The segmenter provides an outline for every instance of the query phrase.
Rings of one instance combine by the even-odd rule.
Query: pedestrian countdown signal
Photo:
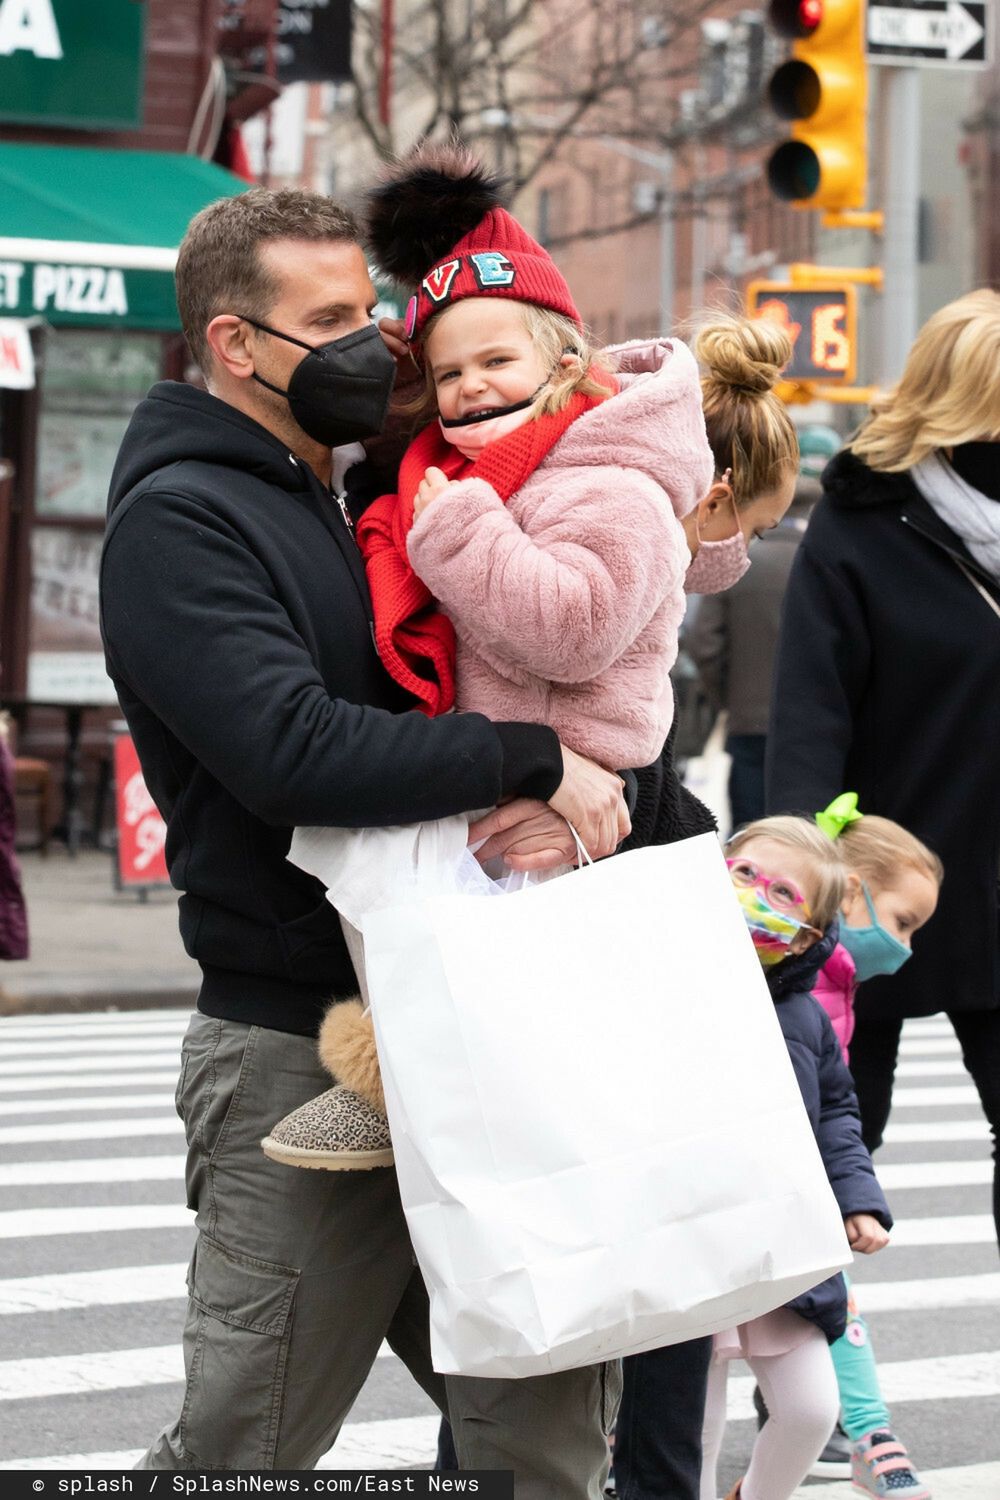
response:
[[[771,108],[779,118],[790,123],[790,137],[772,152],[767,169],[769,186],[776,197],[802,208],[863,209],[867,183],[867,75],[864,26],[865,0],[769,0],[769,22],[779,35],[792,41],[792,56],[774,72],[767,88]]]
[[[793,358],[783,372],[783,379],[790,382],[853,382],[856,371],[856,293],[853,285],[846,284],[804,289],[785,283],[756,281],[747,290],[747,309],[750,317],[769,317],[784,327],[793,344]]]

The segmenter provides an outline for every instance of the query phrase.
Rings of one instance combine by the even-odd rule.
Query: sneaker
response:
[[[839,1421],[825,1447],[810,1469],[808,1474],[817,1477],[850,1479],[852,1475],[852,1445]]]
[[[889,1430],[879,1430],[867,1434],[852,1444],[851,1476],[854,1488],[865,1495],[877,1497],[890,1497],[894,1500],[930,1500],[930,1492],[914,1470],[904,1445]]]
[[[337,1085],[285,1116],[260,1143],[264,1152],[270,1159],[292,1166],[328,1170],[364,1170],[392,1165],[394,1160],[388,1123],[385,1117],[360,1095],[342,1085]]]

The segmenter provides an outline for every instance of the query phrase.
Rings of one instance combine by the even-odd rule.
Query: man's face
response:
[[[309,241],[290,239],[267,241],[257,252],[279,289],[277,297],[262,318],[270,327],[312,346],[322,345],[369,326],[377,299],[360,246],[340,241]],[[256,373],[285,391],[296,367],[307,355],[299,346],[256,330],[253,347]],[[284,399],[258,386],[259,392],[287,419],[289,410]]]

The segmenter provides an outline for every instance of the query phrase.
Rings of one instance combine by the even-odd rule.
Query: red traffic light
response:
[[[824,18],[824,0],[771,0],[769,11],[770,24],[779,35],[796,40],[809,38],[818,29]]]

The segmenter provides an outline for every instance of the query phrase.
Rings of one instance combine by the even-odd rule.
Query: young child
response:
[[[840,942],[819,974],[813,993],[829,1016],[846,1062],[854,1023],[854,998],[858,983],[877,974],[894,973],[911,955],[912,936],[930,919],[936,907],[944,870],[937,856],[899,824],[878,816],[860,814],[855,793],[844,793],[815,818],[824,833],[836,840],[846,868],[846,887],[841,909]],[[868,1495],[903,1500],[930,1500],[930,1493],[913,1468],[904,1445],[894,1436],[890,1416],[880,1391],[875,1358],[866,1324],[857,1309],[849,1286],[847,1330],[831,1347],[840,1396],[841,1426],[850,1446],[841,1469],[835,1455],[812,1472],[853,1478],[855,1488]]]
[[[416,288],[406,320],[410,345],[425,377],[424,413],[433,417],[403,455],[398,493],[374,502],[357,525],[373,602],[375,643],[388,670],[426,712],[478,711],[496,720],[546,723],[566,746],[612,770],[649,765],[659,756],[672,720],[671,672],[687,593],[728,588],[748,567],[747,544],[754,534],[777,523],[791,500],[798,450],[793,428],[771,389],[791,349],[776,325],[721,318],[703,332],[696,348],[708,364],[704,405],[696,361],[683,343],[666,339],[622,345],[606,363],[590,346],[568,287],[549,256],[499,204],[496,181],[464,149],[449,145],[422,148],[375,190],[370,233],[381,269]],[[392,1159],[370,1017],[358,1001],[334,1004],[320,1030],[320,1058],[342,1085],[278,1123],[262,1146],[268,1155],[294,1165],[341,1169],[388,1165]],[[725,436],[714,450],[706,433],[706,412]]]
[[[845,871],[836,845],[807,819],[775,816],[746,825],[726,845],[730,875],[765,974],[799,1086],[852,1249],[865,1255],[885,1247],[892,1220],[862,1139],[853,1084],[826,1013],[812,1000],[811,989],[837,943],[836,917],[845,893]],[[821,1450],[835,1422],[838,1408],[837,1384],[826,1348],[843,1334],[848,1314],[844,1276],[837,1274],[784,1307],[718,1337],[709,1376],[703,1441],[702,1500],[716,1500],[716,1467],[726,1420],[727,1363],[732,1356],[747,1359],[763,1394],[770,1417],[757,1436],[748,1470],[731,1492],[728,1500],[788,1500]]]

